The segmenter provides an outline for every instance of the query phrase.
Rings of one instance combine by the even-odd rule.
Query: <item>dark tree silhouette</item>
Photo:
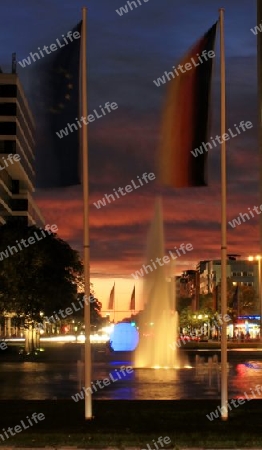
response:
[[[34,226],[27,227],[15,224],[6,224],[0,228],[0,312],[14,312],[19,316],[33,323],[40,320],[40,312],[49,317],[54,312],[71,303],[77,299],[77,279],[82,273],[83,269],[79,254],[64,241],[52,233],[50,234]]]

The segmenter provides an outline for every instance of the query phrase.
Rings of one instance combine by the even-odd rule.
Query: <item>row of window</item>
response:
[[[10,199],[10,204],[13,212],[14,211],[27,211],[28,209],[28,200],[26,199]]]
[[[0,173],[0,180],[3,181],[6,186],[9,190],[10,191],[12,192],[12,179],[8,173],[7,170],[1,170]],[[15,193],[14,191],[13,193]]]
[[[32,128],[33,124],[24,103],[24,101],[21,94],[16,85],[1,85],[0,83],[0,97],[3,98],[17,98],[18,101],[27,122]]]
[[[1,97],[10,98],[15,98],[17,95],[17,87],[16,85],[12,85],[8,84],[9,85],[2,85],[1,83],[0,88],[0,95]]]
[[[26,172],[30,180],[34,179],[34,174],[31,167],[28,163],[27,160],[19,150],[19,145],[16,146],[16,141],[6,140],[0,140],[0,154],[18,153],[20,157],[20,161]],[[25,146],[26,145],[22,135],[21,134],[18,129],[18,139],[22,140],[22,142],[21,146],[23,150],[31,164],[32,166],[33,164],[33,160],[27,148],[28,147],[23,146],[23,142]],[[0,134],[1,132],[1,121],[0,123]],[[0,158],[0,162],[1,164],[1,160]]]
[[[245,271],[241,272],[232,272],[232,277],[236,277],[247,276],[254,276],[253,272],[250,272]]]
[[[5,218],[7,223],[16,223],[17,225],[21,224],[22,225],[28,224],[28,217],[26,216],[9,216]]]
[[[0,103],[0,115],[3,116],[16,116],[17,112],[17,110],[16,103]]]

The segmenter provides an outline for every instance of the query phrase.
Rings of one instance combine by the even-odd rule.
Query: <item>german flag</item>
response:
[[[208,31],[194,46],[182,60],[175,70],[174,77],[169,83],[167,99],[164,110],[161,137],[158,166],[159,179],[162,184],[174,187],[198,187],[207,185],[207,154],[205,150],[196,156],[192,152],[208,141],[210,92],[213,63],[213,58],[208,56],[208,52],[214,50],[217,22]]]

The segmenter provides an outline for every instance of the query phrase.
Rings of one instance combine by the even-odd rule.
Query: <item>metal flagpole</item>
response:
[[[113,293],[113,301],[114,309],[113,307],[114,313],[114,324],[115,322],[115,313],[116,309],[115,300],[115,283],[114,281],[114,285],[113,290],[114,288]]]
[[[228,390],[227,367],[227,323],[224,319],[227,313],[227,214],[226,207],[227,197],[226,174],[226,144],[225,140],[222,140],[221,149],[221,312],[222,316],[221,345],[221,419],[225,422],[228,418]],[[226,133],[226,103],[225,80],[225,55],[224,32],[224,10],[222,7],[219,11],[220,15],[220,48],[221,66],[220,70],[221,76],[221,137]]]
[[[260,339],[262,342],[262,331],[261,333],[262,327],[262,274],[261,267],[262,269],[261,259],[262,251],[261,249],[261,254],[259,255],[258,262],[258,287],[259,295],[260,313]],[[261,242],[262,240],[262,229],[261,232]],[[262,224],[261,225],[262,227]],[[262,245],[262,242],[261,243]]]
[[[237,282],[237,319],[239,318],[240,314],[240,303],[239,305],[240,298],[239,294],[240,288],[239,282]]]
[[[85,329],[85,388],[91,387],[91,354],[90,331],[90,255],[89,232],[89,189],[88,166],[88,126],[82,126],[81,131],[82,161],[83,177],[82,176],[83,192],[83,228],[84,226],[83,235],[84,269],[85,295],[84,315]],[[82,22],[81,45],[81,102],[82,116],[86,118],[88,114],[87,101],[87,58],[86,54],[87,50],[87,9],[85,6],[82,10]],[[91,393],[85,393],[85,419],[92,419],[92,398]]]
[[[262,34],[258,30],[257,37],[257,70],[258,88],[259,110],[259,149],[260,171],[259,185],[260,197],[260,204],[262,201]],[[259,290],[260,317],[260,340],[262,340],[262,291],[261,287],[262,275],[261,271],[262,265],[259,259],[258,268]],[[261,0],[257,0],[257,25],[261,24],[262,20],[262,7]],[[259,257],[262,258],[262,218],[260,214],[260,253]]]

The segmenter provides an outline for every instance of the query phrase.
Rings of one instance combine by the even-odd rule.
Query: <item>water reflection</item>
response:
[[[122,379],[100,389],[94,393],[94,398],[105,399],[187,399],[220,398],[220,375],[221,371],[220,352],[207,353],[191,352],[188,356],[188,365],[180,369],[136,369]],[[79,373],[75,360],[59,362],[0,362],[0,378],[1,386],[0,399],[56,399],[69,398],[79,391]],[[245,392],[251,396],[256,386],[261,384],[262,366],[262,355],[258,352],[254,354],[251,352],[242,354],[238,353],[230,353],[228,365],[229,397],[238,397],[243,396]],[[116,360],[111,362],[96,362],[93,366],[93,381],[108,378],[110,372],[113,376],[116,369],[122,366],[132,365],[131,361]],[[262,393],[255,391],[257,398],[262,398]]]

